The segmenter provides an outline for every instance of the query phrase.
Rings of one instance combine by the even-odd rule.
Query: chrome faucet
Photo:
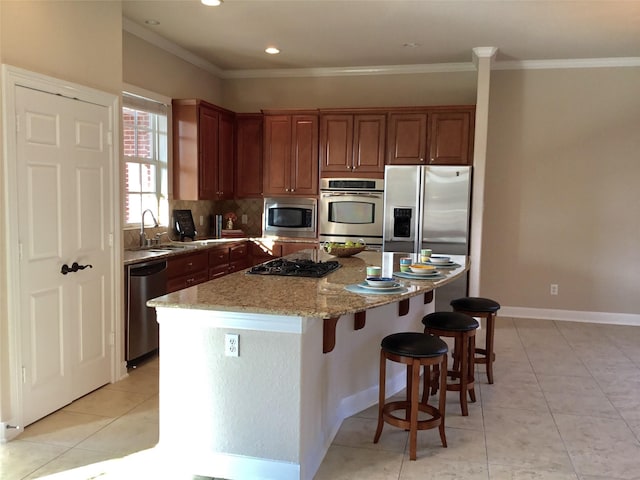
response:
[[[154,223],[153,227],[157,227],[159,226],[158,222],[154,216],[152,211],[150,209],[146,209],[142,214],[140,234],[140,246],[142,247],[146,246],[147,241],[146,237],[145,228],[145,214],[148,213],[150,214],[152,218]]]

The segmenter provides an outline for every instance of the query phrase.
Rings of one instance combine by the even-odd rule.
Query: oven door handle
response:
[[[381,199],[383,198],[381,194],[372,193],[352,192],[339,193],[337,192],[330,193],[322,193],[321,197],[326,198],[335,197],[356,196],[370,198]]]

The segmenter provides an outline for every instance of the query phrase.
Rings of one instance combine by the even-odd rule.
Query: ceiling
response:
[[[495,63],[580,59],[629,58],[640,59],[640,0],[547,1],[543,0],[469,0],[227,0],[219,7],[206,7],[196,0],[122,0],[125,29],[147,35],[146,39],[167,45],[174,44],[222,72],[285,69],[342,69],[378,66],[393,67],[415,65],[471,63],[473,47],[498,47]],[[266,55],[264,48],[276,45],[282,52],[278,55]],[[160,25],[150,26],[144,23],[149,19],[158,21]]]

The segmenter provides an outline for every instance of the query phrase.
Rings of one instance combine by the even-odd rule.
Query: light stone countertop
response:
[[[359,294],[344,290],[346,285],[361,283],[365,279],[367,266],[376,265],[383,267],[383,276],[389,276],[399,269],[399,258],[408,254],[365,251],[349,258],[337,258],[318,250],[302,250],[286,258],[305,258],[317,261],[338,260],[342,267],[322,278],[313,278],[247,274],[246,270],[233,273],[220,278],[150,300],[147,304],[152,307],[226,311],[320,318],[331,318],[401,301],[428,292],[453,281],[465,273],[469,267],[468,257],[451,255],[451,259],[462,266],[442,271],[446,278],[436,281],[395,279],[409,290],[405,293],[395,294]]]
[[[197,240],[192,242],[179,242],[175,241],[157,245],[146,248],[125,249],[123,257],[125,266],[150,261],[168,258],[195,252],[200,250],[209,249],[219,245],[250,241],[260,244],[278,241],[285,241],[289,243],[313,243],[317,244],[318,240],[300,239],[295,239],[275,237],[263,238],[244,237],[242,238],[230,238],[208,239]],[[172,249],[166,249],[167,244]]]

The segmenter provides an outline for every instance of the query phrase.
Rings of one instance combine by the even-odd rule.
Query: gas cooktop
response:
[[[294,259],[290,260],[284,259],[275,259],[253,267],[247,271],[248,274],[271,275],[307,277],[319,278],[327,275],[341,266],[339,262],[335,261],[317,262],[307,259]]]

